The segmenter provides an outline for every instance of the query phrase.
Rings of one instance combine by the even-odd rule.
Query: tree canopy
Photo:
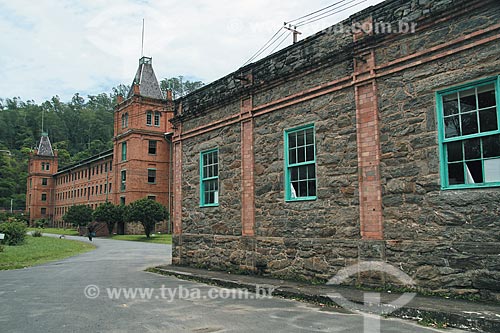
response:
[[[123,206],[116,206],[109,202],[100,205],[94,210],[93,215],[95,221],[99,222],[106,223],[108,230],[109,235],[111,235],[113,231],[115,224],[123,221]]]
[[[125,220],[128,222],[139,222],[143,225],[145,233],[147,238],[149,238],[151,233],[154,229],[155,224],[164,220],[168,218],[168,211],[164,206],[157,202],[148,198],[144,198],[133,202],[127,206],[125,213]]]
[[[76,206],[71,206],[63,217],[63,222],[70,223],[75,226],[85,226],[92,222],[92,218],[93,218],[92,214],[93,212],[91,208],[86,205],[74,205]]]

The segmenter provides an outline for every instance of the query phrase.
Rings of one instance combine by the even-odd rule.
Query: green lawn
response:
[[[119,240],[134,241],[145,242],[163,244],[171,244],[172,242],[172,236],[168,234],[151,234],[151,236],[149,239],[144,235],[114,235],[108,239]]]
[[[0,270],[17,269],[31,266],[72,256],[93,250],[96,247],[87,243],[49,237],[34,237],[27,235],[25,244],[16,246],[4,246],[4,251],[0,253]]]
[[[28,228],[28,232],[29,231],[41,230],[43,234],[44,233],[55,234],[63,235],[67,235],[78,236],[78,231],[73,229],[52,228],[41,228],[43,229],[37,228]]]

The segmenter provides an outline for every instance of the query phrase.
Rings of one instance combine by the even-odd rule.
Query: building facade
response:
[[[447,1],[389,0],[354,15],[345,21],[226,76],[175,102],[173,149],[174,153],[174,215],[173,264],[271,275],[283,278],[310,280],[328,280],[341,269],[365,260],[381,260],[397,267],[412,277],[418,287],[435,292],[500,299],[500,124],[500,4],[497,0]],[[368,275],[358,274],[356,283],[397,283],[387,274],[380,272]]]
[[[27,191],[27,210],[32,221],[44,218],[56,225],[61,224],[62,218],[71,206],[85,204],[93,209],[105,202],[111,202],[115,204],[126,204],[145,197],[158,201],[166,207],[170,209],[171,195],[170,140],[172,109],[171,95],[164,97],[161,91],[152,67],[152,58],[144,57],[139,60],[139,67],[127,98],[118,98],[114,113],[114,128],[113,149],[91,157],[69,166],[58,169],[57,160],[57,152],[53,152],[47,133],[43,134],[38,148],[30,155]],[[117,233],[127,233],[126,226],[120,223],[117,227]],[[169,230],[166,224],[162,230]]]

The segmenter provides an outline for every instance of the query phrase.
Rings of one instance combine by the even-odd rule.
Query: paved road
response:
[[[95,239],[96,250],[85,254],[60,261],[20,270],[0,271],[0,332],[195,332],[199,333],[218,332],[363,332],[363,318],[358,315],[339,312],[323,311],[318,307],[294,301],[277,298],[263,299],[222,299],[232,295],[229,290],[144,272],[145,268],[161,264],[167,264],[170,260],[170,246],[158,244]],[[419,326],[413,323],[396,320],[382,320],[381,332],[444,332]],[[154,288],[150,296],[127,299],[122,292],[120,297],[109,298],[107,288]],[[85,296],[84,291],[87,284],[99,287],[100,293],[94,300]],[[92,297],[95,290],[87,289]],[[446,330],[446,332],[460,332],[457,330]],[[82,240],[78,237],[67,237]],[[171,296],[174,291],[176,296]]]

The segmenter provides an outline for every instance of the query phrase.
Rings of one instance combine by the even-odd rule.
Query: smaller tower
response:
[[[26,203],[26,209],[30,217],[30,224],[39,219],[48,219],[52,221],[54,213],[54,190],[55,186],[53,178],[53,174],[57,172],[58,166],[58,162],[57,153],[54,153],[47,133],[43,131],[38,147],[30,154],[28,168]]]

